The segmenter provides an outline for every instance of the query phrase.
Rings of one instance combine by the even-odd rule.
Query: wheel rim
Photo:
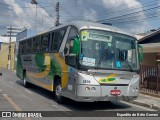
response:
[[[58,85],[56,88],[55,93],[56,91],[56,96],[59,96],[57,97],[61,96],[61,85]]]
[[[24,83],[24,87],[26,85],[26,81],[24,76],[24,82],[23,80]]]

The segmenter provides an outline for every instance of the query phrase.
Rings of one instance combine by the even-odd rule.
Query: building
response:
[[[140,45],[142,45],[144,50],[143,53],[144,53],[143,56],[143,60],[142,64],[147,65],[160,65],[160,29],[157,30],[146,36],[140,39],[138,40],[140,41],[138,41]]]
[[[8,68],[8,58],[9,48],[8,50],[9,46],[9,43],[4,43],[1,45],[0,56],[0,68]],[[12,42],[11,45],[11,70],[15,69],[14,68],[14,54],[15,42]]]
[[[0,36],[0,68],[4,68],[2,69],[8,68],[8,60],[9,46],[9,40],[10,38],[8,37],[4,37]],[[11,37],[11,41],[12,41],[11,44],[11,69],[14,69],[14,54],[15,44],[15,40],[16,40],[14,36],[12,39]]]

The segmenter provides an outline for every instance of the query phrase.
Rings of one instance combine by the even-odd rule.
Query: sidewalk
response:
[[[137,99],[131,102],[131,103],[139,105],[150,108],[160,111],[160,98],[159,97],[155,97],[153,96],[147,95],[140,93]]]

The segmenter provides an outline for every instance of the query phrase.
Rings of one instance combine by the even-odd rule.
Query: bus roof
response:
[[[83,29],[97,29],[110,31],[124,34],[131,36],[135,37],[134,36],[134,35],[124,31],[124,30],[119,28],[108,25],[103,24],[99,23],[88,22],[82,21],[74,21],[70,22],[68,24],[64,24],[58,27],[55,27],[50,30],[52,30],[67,26],[72,25],[76,27],[79,31]]]
[[[36,36],[39,35],[43,34],[44,33],[52,31],[58,29],[68,26],[75,26],[78,30],[79,31],[83,29],[94,29],[105,30],[119,33],[128,35],[134,37],[134,35],[124,31],[125,30],[123,30],[119,28],[108,25],[103,24],[99,23],[88,22],[82,21],[73,21],[66,24],[63,24],[57,27],[53,27],[50,29],[42,32],[38,34],[28,38],[23,39],[22,41]]]

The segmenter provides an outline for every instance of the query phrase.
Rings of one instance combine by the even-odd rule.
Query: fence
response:
[[[140,86],[142,91],[152,93],[158,94],[160,91],[160,65],[159,67],[156,65],[141,65],[141,77]]]

